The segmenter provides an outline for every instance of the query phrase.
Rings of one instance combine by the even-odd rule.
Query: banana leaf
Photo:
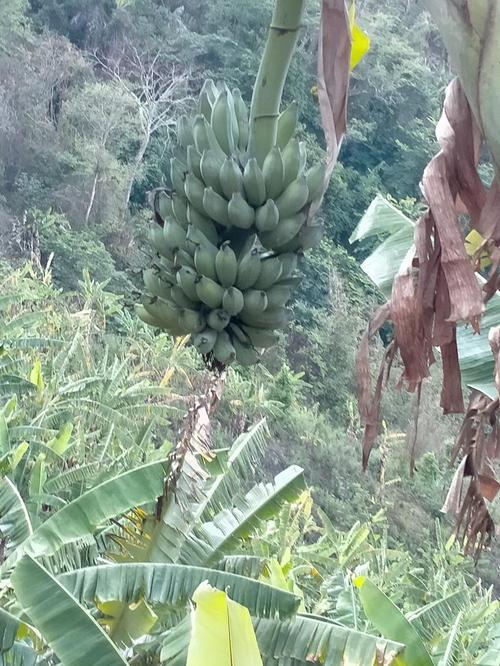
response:
[[[413,247],[414,223],[381,195],[377,194],[351,235],[349,240],[350,244],[370,238],[378,239],[379,243],[372,252],[360,265],[365,272],[379,288],[386,298],[390,297],[394,277],[408,252]]]
[[[32,528],[29,516],[25,505],[16,487],[9,478],[5,477],[0,480],[0,533],[5,541],[4,552],[4,557],[7,557],[32,534]]]
[[[20,622],[18,618],[12,615],[4,609],[0,608],[0,653],[4,652],[11,649],[14,643]]]
[[[406,665],[404,650],[404,645],[347,628],[321,617],[306,615],[298,615],[286,622],[269,619],[261,619],[253,620],[258,643],[265,666],[307,666],[313,663],[323,664],[323,666],[374,666],[382,663],[388,666],[392,664]]]
[[[420,636],[416,630],[403,614],[383,592],[372,582],[363,576],[359,576],[354,580],[366,616],[381,634],[390,639],[399,641],[405,644],[404,657],[405,666],[433,666],[433,662]]]
[[[206,581],[198,587],[193,596],[196,607],[192,619],[192,632],[189,646],[186,666],[262,666],[262,662],[248,609],[229,598],[224,591],[213,589]]]
[[[230,509],[225,509],[215,516],[213,520],[204,524],[190,535],[181,549],[179,561],[187,563],[207,564],[217,562],[232,549],[243,539],[248,538],[261,522],[274,515],[276,511],[280,509],[283,503],[295,500],[305,487],[305,482],[302,468],[295,466],[291,466],[276,476],[274,483],[262,484],[255,485],[244,497],[234,498],[235,505]]]
[[[399,269],[403,259],[413,246],[413,222],[378,194],[350,237],[350,241],[353,242],[386,233],[390,234],[372,253],[362,264],[362,268],[377,286],[389,297],[393,280]],[[488,340],[488,333],[491,327],[500,325],[500,295],[496,292],[486,305],[486,309],[482,319],[480,334],[475,334],[470,326],[461,325],[457,326],[457,343],[462,381],[467,387],[480,391],[491,398],[495,398],[497,393],[494,381],[494,361]],[[478,277],[479,282],[484,282],[483,278]]]
[[[26,544],[27,552],[33,556],[52,555],[61,547],[93,533],[110,519],[134,507],[153,501],[162,493],[165,471],[163,462],[154,462],[123,473],[91,489],[67,505],[52,516],[37,529],[33,533]]]
[[[12,576],[12,583],[19,603],[23,610],[37,628],[63,664],[70,666],[122,666],[126,663],[104,631],[91,616],[64,588],[49,572],[29,556],[25,555],[18,563]]]
[[[170,604],[176,606],[186,605],[201,582],[208,581],[213,588],[229,591],[233,600],[244,605],[254,616],[272,617],[277,616],[288,617],[297,611],[299,600],[294,594],[273,587],[264,583],[230,573],[198,567],[169,564],[142,563],[140,564],[116,564],[88,567],[60,575],[57,580],[79,601],[93,604],[96,598],[101,602],[119,601],[131,604],[143,599],[149,604]]]
[[[37,654],[30,645],[20,642],[15,642],[12,647],[8,652],[1,654],[0,652],[0,666],[35,666],[37,659]]]

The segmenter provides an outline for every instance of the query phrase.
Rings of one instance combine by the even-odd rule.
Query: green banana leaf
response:
[[[149,604],[170,604],[176,606],[186,605],[201,582],[208,581],[212,587],[222,590],[228,590],[232,599],[248,608],[252,615],[267,617],[279,616],[288,617],[297,611],[299,600],[294,594],[273,587],[264,583],[230,573],[198,567],[170,564],[142,563],[140,564],[116,564],[88,567],[60,575],[58,579],[65,589],[79,601],[91,604],[97,599],[101,602],[120,601],[130,604],[143,599]]]
[[[107,635],[91,616],[48,571],[26,554],[18,563],[12,576],[12,583],[20,606],[37,628],[63,664],[70,666],[121,666],[127,663],[121,656]]]
[[[224,591],[213,589],[206,581],[198,587],[193,596],[196,607],[192,619],[192,632],[188,652],[186,666],[262,666],[262,662],[248,609],[229,598]]]
[[[29,645],[21,642],[15,642],[9,651],[0,655],[0,666],[35,666],[37,659],[37,654]]]
[[[365,614],[370,621],[381,634],[387,638],[401,642],[405,644],[404,657],[404,666],[433,666],[433,662],[420,636],[416,630],[404,615],[382,591],[372,582],[364,576],[360,576],[354,579]]]
[[[153,501],[162,494],[165,473],[164,462],[153,462],[123,473],[91,489],[67,505],[52,516],[37,529],[33,533],[26,544],[26,552],[33,556],[52,555],[62,546],[76,541],[94,532],[111,518],[123,513],[134,507]]]
[[[4,552],[4,556],[8,557],[17,547],[28,539],[32,533],[32,528],[29,516],[25,505],[16,487],[8,477],[5,477],[0,480],[0,533],[5,541]]]
[[[0,607],[0,653],[4,652],[11,649],[14,643],[19,626],[20,620],[5,610]]]
[[[179,561],[206,565],[220,560],[243,539],[247,538],[258,528],[262,521],[274,515],[280,509],[284,502],[290,502],[295,500],[305,488],[305,482],[302,468],[295,466],[291,466],[276,476],[274,483],[262,484],[255,485],[244,497],[234,498],[234,506],[230,509],[225,509],[215,516],[213,520],[204,524],[190,535],[181,549]]]
[[[413,245],[413,222],[378,194],[350,237],[352,242],[380,234],[389,233],[389,237],[376,247],[372,253],[362,264],[362,268],[377,286],[389,297],[393,280],[404,258]],[[495,398],[497,393],[493,378],[494,372],[494,361],[488,341],[488,333],[491,327],[500,325],[500,295],[496,292],[486,305],[481,324],[481,333],[475,334],[470,326],[458,325],[457,330],[457,341],[459,360],[463,383],[470,388],[480,391],[491,398]],[[479,275],[477,280],[485,282]]]
[[[460,628],[460,623],[462,618],[462,614],[463,613],[459,612],[452,627],[447,643],[443,657],[439,661],[438,666],[453,666],[456,662],[455,651],[456,653],[456,645],[458,637],[458,633]]]
[[[382,663],[388,666],[394,662],[404,666],[407,662],[397,658],[405,649],[402,644],[353,630],[331,622],[324,618],[306,615],[298,615],[288,621],[282,623],[272,619],[258,619],[253,621],[260,650],[263,657],[265,666],[307,666],[313,663],[324,664],[324,666],[372,666]]]
[[[379,288],[386,298],[390,297],[394,277],[408,252],[413,247],[414,223],[381,195],[377,194],[351,235],[349,240],[350,244],[369,238],[379,239],[380,243],[360,266]]]

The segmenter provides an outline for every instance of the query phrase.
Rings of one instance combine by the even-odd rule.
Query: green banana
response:
[[[194,265],[198,274],[203,275],[217,281],[217,277],[215,263],[215,257],[217,256],[217,252],[215,248],[211,249],[207,246],[200,245],[196,249],[194,255]]]
[[[239,325],[234,323],[234,320],[232,320],[229,325],[229,329],[231,332],[231,338],[234,339],[235,337],[241,342],[247,345],[252,344],[249,337],[243,330]]]
[[[253,346],[257,348],[268,348],[274,346],[279,339],[279,335],[274,331],[264,328],[265,329],[251,327],[243,324],[242,328],[245,335],[247,335]]]
[[[309,200],[314,201],[319,200],[323,193],[326,171],[326,167],[324,163],[320,162],[308,169],[305,175],[309,193]]]
[[[196,177],[200,179],[202,178],[200,166],[201,159],[201,155],[193,144],[187,147],[187,164],[188,168]]]
[[[275,203],[272,199],[268,199],[265,204],[257,209],[255,216],[255,225],[259,231],[271,231],[277,227],[279,220],[279,211]]]
[[[178,193],[184,193],[184,185],[185,173],[184,168],[181,162],[176,158],[171,158],[170,163],[170,177],[172,185],[173,190]]]
[[[207,317],[207,322],[209,327],[217,331],[221,331],[226,328],[230,320],[230,316],[227,312],[222,309],[215,309],[211,310]]]
[[[238,268],[236,282],[236,286],[241,290],[245,290],[251,288],[255,283],[259,276],[261,267],[260,262],[259,250],[255,246],[252,250],[242,255],[238,262]]]
[[[158,297],[147,298],[143,297],[142,302],[143,306],[150,316],[157,320],[159,327],[168,329],[175,335],[181,335],[185,332],[180,325],[178,320],[179,310],[175,305],[166,301],[156,298]]]
[[[279,280],[285,279],[291,277],[294,272],[297,268],[298,262],[298,258],[296,254],[292,253],[284,253],[279,255],[279,260],[282,266],[282,272]]]
[[[180,308],[196,309],[197,303],[186,296],[185,291],[178,285],[176,285],[171,288],[171,300]]]
[[[207,120],[203,115],[198,115],[194,118],[193,125],[193,136],[194,144],[198,153],[202,154],[206,150],[210,149],[210,145],[207,134],[207,129],[208,125]]]
[[[223,308],[228,314],[232,316],[236,315],[243,309],[244,305],[244,297],[242,292],[238,288],[234,287],[228,287],[224,292],[222,303]]]
[[[163,233],[163,229],[159,226],[155,225],[149,229],[149,238],[151,243],[156,250],[161,256],[173,261],[174,255],[172,248],[169,245],[164,237]]]
[[[247,147],[249,135],[249,130],[248,111],[239,89],[233,89],[233,95],[236,119],[237,119],[239,139],[238,140],[238,147],[240,151],[245,151]]]
[[[280,149],[276,146],[274,146],[264,159],[262,170],[264,176],[266,191],[266,195],[268,199],[274,199],[280,195],[284,188],[284,164]]]
[[[298,177],[301,163],[300,148],[299,142],[296,138],[292,138],[283,149],[282,156],[284,168],[284,178],[283,185],[284,189]]]
[[[197,298],[212,309],[216,309],[221,306],[224,293],[223,287],[215,281],[205,275],[197,278],[195,289]]]
[[[255,217],[255,211],[246,201],[240,192],[234,192],[227,207],[229,222],[236,227],[243,229],[248,229],[253,225]]]
[[[166,220],[170,218],[174,215],[172,197],[164,190],[157,190],[154,195],[154,210],[157,221],[160,226],[163,226]]]
[[[294,101],[278,116],[277,129],[277,136],[276,143],[279,148],[283,149],[294,135],[296,131],[298,120],[298,105],[296,101]]]
[[[263,312],[257,315],[246,315],[243,311],[239,314],[239,318],[242,322],[254,328],[265,329],[270,329],[285,328],[289,323],[291,315],[290,311],[283,308],[278,308],[276,309],[267,309]]]
[[[224,162],[219,154],[213,150],[206,150],[202,155],[200,166],[202,177],[206,187],[212,187],[218,194],[224,194],[221,186],[220,173],[222,166]]]
[[[256,364],[260,359],[260,355],[255,348],[247,344],[242,343],[239,339],[235,336],[232,341],[234,346],[236,359],[241,365],[246,366],[250,366]]]
[[[306,165],[307,159],[307,150],[305,142],[301,141],[299,143],[299,174],[303,173]]]
[[[275,203],[279,211],[280,219],[288,218],[303,209],[308,200],[309,194],[305,176],[301,175],[296,180],[292,181],[278,198]]]
[[[246,164],[243,173],[243,184],[247,199],[250,205],[257,207],[262,205],[266,200],[266,188],[263,174],[257,162],[256,158],[250,158]]]
[[[234,129],[235,123],[233,122],[234,108],[232,104],[232,99],[228,90],[225,89],[220,91],[214,104],[212,109],[211,120],[211,124],[216,138],[220,146],[226,155],[231,155],[235,149],[237,139],[234,135]]]
[[[231,247],[229,242],[224,242],[218,251],[215,258],[215,264],[218,280],[223,287],[228,288],[233,286],[236,280],[238,269],[238,262],[235,254]]]
[[[187,115],[183,115],[178,118],[176,126],[177,132],[177,137],[180,144],[183,148],[188,149],[189,146],[193,144],[194,140],[193,136],[191,119]]]
[[[308,225],[304,224],[298,234],[288,243],[280,247],[280,251],[291,252],[297,252],[301,251],[303,252],[318,245],[324,233],[324,226],[321,224]]]
[[[174,258],[174,268],[179,269],[184,265],[190,268],[195,268],[193,257],[184,249],[180,249],[176,251]]]
[[[273,249],[278,248],[284,245],[297,235],[306,219],[306,215],[302,213],[299,213],[291,217],[281,220],[278,225],[273,231],[260,233],[260,239],[264,247]]]
[[[262,290],[250,289],[244,292],[244,306],[240,314],[242,316],[254,316],[259,315],[268,307],[268,300],[266,292]]]
[[[163,234],[165,241],[168,245],[171,248],[175,251],[183,247],[186,239],[186,230],[181,226],[173,219],[169,219],[165,224],[163,228]]]
[[[188,206],[187,201],[184,196],[174,193],[172,197],[172,206],[173,214],[177,222],[186,230],[188,225],[187,208]]]
[[[171,286],[160,278],[156,272],[152,269],[147,269],[143,271],[143,277],[146,288],[150,291],[152,295],[167,300],[171,299]]]
[[[242,173],[238,165],[234,159],[228,157],[222,164],[219,175],[219,179],[222,190],[222,192],[229,201],[235,192],[241,193],[243,190],[243,178]]]
[[[196,348],[203,354],[207,354],[212,351],[216,341],[217,337],[217,332],[209,328],[205,328],[204,330],[195,337],[193,342]]]
[[[224,365],[228,365],[233,362],[236,356],[235,350],[227,331],[220,331],[218,335],[212,352],[215,357],[220,363],[224,363]]]
[[[258,278],[253,286],[256,289],[261,289],[265,290],[274,285],[281,276],[282,272],[282,264],[279,257],[269,257],[261,260],[261,266],[260,273]]]
[[[197,247],[201,245],[208,248],[212,252],[217,252],[217,248],[207,237],[200,229],[191,224],[190,224],[186,233],[186,250],[190,252],[194,256]]]
[[[215,86],[212,80],[207,79],[204,83],[200,91],[197,108],[198,112],[201,114],[209,121],[211,116],[212,110],[212,106],[214,102],[214,95],[213,90]]]
[[[221,363],[228,364],[235,360],[235,350],[227,331],[224,330],[219,332],[213,350],[213,356]]]
[[[136,313],[143,322],[147,324],[159,328],[163,328],[160,322],[146,310],[142,304],[135,304],[134,307]]]
[[[191,301],[198,302],[199,300],[197,293],[196,285],[197,275],[195,271],[187,266],[182,266],[178,271],[176,276],[178,285],[180,286],[185,294]]]
[[[281,284],[273,286],[266,291],[267,299],[268,303],[268,307],[272,309],[281,307],[285,305],[289,300],[291,295],[292,288],[289,286]]]
[[[228,213],[228,202],[221,196],[211,187],[207,187],[204,192],[203,199],[203,205],[206,216],[207,215],[212,219],[224,226],[229,226],[230,224]]]
[[[195,334],[200,332],[205,329],[206,325],[205,319],[201,312],[185,308],[182,308],[179,313],[179,323],[182,329],[186,330],[187,333]]]
[[[204,183],[193,174],[189,173],[186,177],[184,184],[184,191],[189,202],[200,214],[204,214],[205,210],[203,204],[203,199],[205,188]]]
[[[187,215],[189,224],[200,230],[213,245],[217,244],[219,240],[219,236],[216,228],[212,220],[211,220],[200,213],[193,207],[189,205],[188,208]]]

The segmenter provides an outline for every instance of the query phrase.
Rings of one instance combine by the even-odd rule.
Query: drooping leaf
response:
[[[249,537],[254,530],[259,527],[261,521],[270,517],[286,502],[295,500],[305,488],[305,482],[302,469],[297,466],[291,466],[276,476],[274,483],[256,485],[243,497],[236,497],[234,506],[230,509],[225,509],[215,516],[213,520],[204,524],[187,539],[180,552],[180,562],[195,562],[201,564],[213,563],[220,559],[242,539]]]
[[[71,543],[94,532],[111,518],[123,513],[129,509],[155,500],[163,492],[164,462],[154,462],[120,474],[89,490],[53,515],[34,532],[27,544],[27,552],[34,556],[54,554],[62,545]]]
[[[37,659],[37,654],[31,646],[25,643],[16,640],[8,652],[0,653],[0,666],[35,666]]]
[[[0,482],[0,533],[4,541],[4,549],[3,556],[7,557],[29,538],[32,533],[32,528],[30,519],[25,505],[16,487],[8,477],[4,477]]]
[[[262,666],[262,660],[260,656],[250,615],[248,609],[229,598],[225,592],[213,588],[207,583],[202,583],[194,593],[193,600],[196,605],[192,620],[192,632],[189,646],[186,666]]]
[[[12,576],[12,583],[19,602],[23,610],[40,631],[44,638],[54,651],[63,664],[70,666],[121,666],[127,663],[121,656],[107,635],[91,616],[48,571],[26,554],[18,563]]]
[[[377,664],[406,666],[404,657],[398,658],[405,648],[402,644],[346,628],[321,617],[306,615],[298,615],[286,622],[269,619],[256,619],[254,623],[258,644],[266,665],[283,666],[290,664],[294,666],[309,666],[309,664],[325,664],[325,666],[373,666]]]
[[[359,593],[361,602],[366,615],[370,621],[383,636],[391,640],[398,641],[405,644],[404,658],[406,666],[433,666],[433,662],[421,638],[413,626],[387,596],[370,580],[363,576],[358,576],[354,581]]]
[[[11,649],[14,643],[19,626],[20,620],[16,617],[0,607],[0,654]]]
[[[215,588],[228,591],[233,599],[248,608],[253,615],[267,617],[275,616],[288,617],[298,609],[299,599],[291,593],[274,588],[264,583],[231,573],[205,568],[172,564],[142,563],[140,564],[117,564],[88,567],[63,574],[58,579],[70,593],[80,601],[92,604],[96,598],[102,602],[119,601],[129,603],[137,603],[142,598],[150,604],[164,604],[181,605],[187,603],[198,586],[206,580]]]

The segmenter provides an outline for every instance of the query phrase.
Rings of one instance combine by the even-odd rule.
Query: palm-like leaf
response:
[[[305,482],[302,469],[297,466],[291,466],[276,476],[274,483],[262,483],[255,486],[243,497],[235,498],[234,505],[231,509],[225,509],[215,516],[213,520],[202,525],[190,535],[181,549],[179,561],[184,562],[194,562],[202,564],[212,564],[218,561],[241,541],[251,535],[260,525],[262,521],[267,519],[279,511],[283,503],[295,500],[305,488]]]
[[[272,619],[257,619],[254,623],[257,638],[265,666],[306,666],[312,663],[323,663],[327,666],[343,666],[347,664],[370,666],[381,663],[390,665],[404,648],[401,644],[378,638],[374,636],[343,627],[327,620],[315,616],[299,615],[283,623]]]
[[[122,666],[127,663],[118,652],[104,631],[84,608],[65,589],[51,574],[29,556],[24,556],[18,563],[12,577],[13,586],[22,609],[36,626],[61,661],[69,666]]]
[[[5,610],[0,608],[0,653],[10,650],[14,643],[19,625],[19,619]]]
[[[33,556],[52,556],[61,547],[93,534],[110,519],[127,511],[131,508],[153,501],[162,493],[165,471],[163,462],[154,462],[118,475],[91,489],[62,508],[32,533],[21,548]],[[13,565],[14,553],[5,566]],[[17,558],[22,554],[18,549]]]
[[[77,599],[87,603],[115,601],[119,601],[130,604],[143,599],[150,604],[183,605],[187,603],[196,589],[203,581],[207,581],[214,587],[221,590],[228,589],[232,599],[246,606],[253,615],[260,617],[288,617],[298,609],[299,599],[289,592],[275,588],[267,584],[234,574],[205,568],[171,564],[148,564],[117,564],[89,567],[64,574],[58,577],[59,582]]]
[[[1,559],[8,557],[12,552],[32,534],[32,529],[30,519],[24,503],[15,485],[11,482],[9,478],[5,477],[0,480],[0,530],[4,543],[4,551]]]

